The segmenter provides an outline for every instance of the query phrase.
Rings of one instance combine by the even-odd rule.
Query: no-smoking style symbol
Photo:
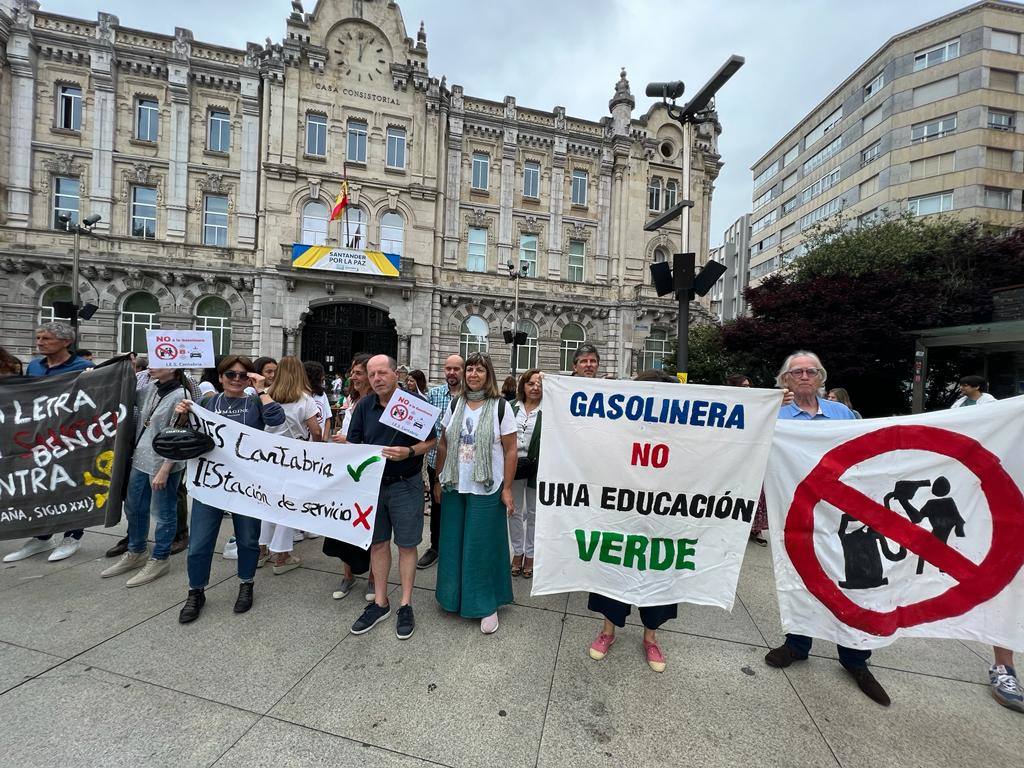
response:
[[[397,404],[391,408],[391,417],[398,421],[405,421],[408,417],[409,413],[407,407],[401,404]]]
[[[784,541],[787,553],[808,590],[846,625],[879,636],[891,636],[896,630],[959,616],[996,596],[1012,581],[1024,563],[1024,497],[997,457],[971,437],[938,428],[912,425],[885,428],[855,438],[827,452],[798,486],[786,519]],[[987,555],[977,565],[928,531],[839,480],[849,468],[874,457],[901,450],[915,450],[936,453],[959,462],[977,477],[992,517],[992,540]],[[862,607],[845,595],[823,568],[814,551],[814,508],[823,500],[945,572],[959,583],[941,594],[885,612]]]
[[[155,353],[160,360],[174,360],[178,355],[178,349],[173,344],[165,343],[161,343],[156,346]]]

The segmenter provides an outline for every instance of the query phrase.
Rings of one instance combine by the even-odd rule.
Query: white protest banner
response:
[[[771,390],[545,376],[538,481],[534,595],[586,590],[643,607],[688,601],[731,609],[782,395]]]
[[[1024,396],[980,407],[865,421],[782,421],[777,427],[765,485],[773,557],[782,622],[786,630],[864,649],[886,646],[898,637],[959,638],[1024,650],[1024,454],[1021,450]]]
[[[188,330],[164,330],[147,330],[146,334],[149,362],[152,368],[206,368],[215,366],[212,331]]]
[[[252,429],[194,405],[193,412],[203,430],[214,438],[215,448],[203,456],[189,461],[186,476],[189,495],[214,507],[323,535],[364,548],[370,546],[381,479],[385,462],[378,446],[307,442]]]
[[[428,402],[418,397],[400,389],[396,389],[379,419],[380,423],[416,438],[421,441],[428,439],[432,434],[441,410]]]

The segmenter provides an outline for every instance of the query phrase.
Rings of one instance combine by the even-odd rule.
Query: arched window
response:
[[[57,301],[63,301],[70,302],[72,298],[70,286],[62,285],[56,285],[46,290],[41,297],[40,304],[39,321],[40,325],[57,320],[70,320],[70,317],[65,314],[56,314],[52,304]]]
[[[648,207],[651,212],[656,212],[661,210],[661,202],[662,184],[660,178],[655,177],[649,182],[648,193]]]
[[[664,209],[667,210],[676,205],[678,193],[678,183],[674,180],[670,180],[665,184],[664,205]]]
[[[329,210],[326,204],[312,199],[303,206],[302,215],[302,222],[301,243],[307,245],[327,245],[327,240]]]
[[[348,206],[342,214],[340,220],[341,236],[342,247],[359,250],[364,250],[367,246],[367,215],[360,207]]]
[[[577,323],[570,323],[563,328],[560,335],[560,371],[570,371],[572,368],[572,362],[574,353],[586,339],[585,329]]]
[[[489,330],[487,322],[481,317],[477,315],[470,315],[462,322],[460,337],[460,353],[464,360],[471,354],[477,352],[488,352],[488,338]]]
[[[643,353],[641,367],[643,369],[662,369],[664,365],[664,359],[668,353],[668,348],[667,331],[660,329],[652,329],[645,343]]]
[[[404,219],[399,213],[391,212],[386,214],[381,218],[380,231],[381,252],[401,256],[403,252],[404,230]]]
[[[195,330],[208,330],[212,332],[213,339],[214,353],[218,355],[229,354],[231,339],[231,309],[227,301],[217,296],[209,296],[202,299],[196,307]]]
[[[153,295],[143,292],[138,292],[132,294],[125,299],[122,308],[120,320],[121,325],[119,353],[125,353],[135,351],[141,353],[147,349],[146,330],[159,328],[159,303]]]
[[[527,337],[525,344],[518,346],[517,351],[517,360],[516,371],[521,372],[531,368],[537,367],[538,347],[538,330],[536,324],[527,319],[519,319],[517,326],[517,330],[526,333]]]
[[[654,250],[653,259],[653,263],[662,263],[668,261],[668,251],[664,248],[659,246]],[[654,281],[652,276],[651,283],[653,286]]]

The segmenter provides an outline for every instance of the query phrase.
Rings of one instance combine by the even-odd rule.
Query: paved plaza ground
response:
[[[296,545],[305,567],[281,576],[258,571],[254,609],[241,617],[230,612],[236,594],[235,563],[216,556],[206,609],[196,623],[181,627],[176,618],[186,593],[185,554],[175,555],[169,575],[147,586],[127,590],[124,577],[100,579],[99,572],[112,562],[102,557],[120,529],[89,530],[77,556],[49,564],[44,555],[0,567],[0,766],[365,766],[376,768],[439,766],[740,766],[877,767],[1016,766],[1024,753],[1024,717],[996,705],[986,688],[989,648],[959,641],[902,641],[873,655],[874,673],[892,695],[893,705],[884,710],[861,694],[835,661],[835,646],[820,641],[811,660],[784,671],[767,668],[763,653],[782,638],[768,550],[749,546],[733,612],[687,605],[661,635],[669,669],[661,676],[647,669],[640,647],[641,631],[635,614],[605,661],[593,662],[585,652],[599,625],[582,594],[530,598],[528,581],[515,580],[516,604],[501,610],[498,634],[484,637],[476,624],[443,614],[432,597],[436,568],[418,572],[415,599],[417,631],[407,642],[394,637],[394,617],[360,638],[348,632],[363,607],[362,583],[342,602],[330,599],[341,567],[320,553],[321,539]],[[18,547],[19,542],[0,542],[0,556]]]

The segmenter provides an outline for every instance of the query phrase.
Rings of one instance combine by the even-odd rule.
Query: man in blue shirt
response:
[[[827,419],[856,419],[855,414],[845,405],[819,396],[827,377],[827,373],[816,354],[805,351],[798,351],[788,357],[778,374],[776,384],[788,391],[778,418],[802,420]],[[871,651],[849,648],[837,645],[840,663],[852,676],[861,690],[874,701],[884,706],[891,704],[889,696],[867,667]],[[769,651],[765,658],[767,665],[784,669],[794,662],[807,660],[813,640],[804,635],[787,634],[785,643]]]
[[[36,330],[36,348],[42,356],[31,361],[27,368],[26,375],[32,377],[41,377],[81,371],[94,367],[93,363],[72,353],[71,348],[76,339],[75,329],[65,322],[49,322]],[[54,562],[68,558],[78,551],[84,531],[80,529],[66,532],[62,542],[55,542],[50,534],[27,540],[22,547],[4,557],[3,562],[15,562],[43,552],[52,550],[47,560]]]

